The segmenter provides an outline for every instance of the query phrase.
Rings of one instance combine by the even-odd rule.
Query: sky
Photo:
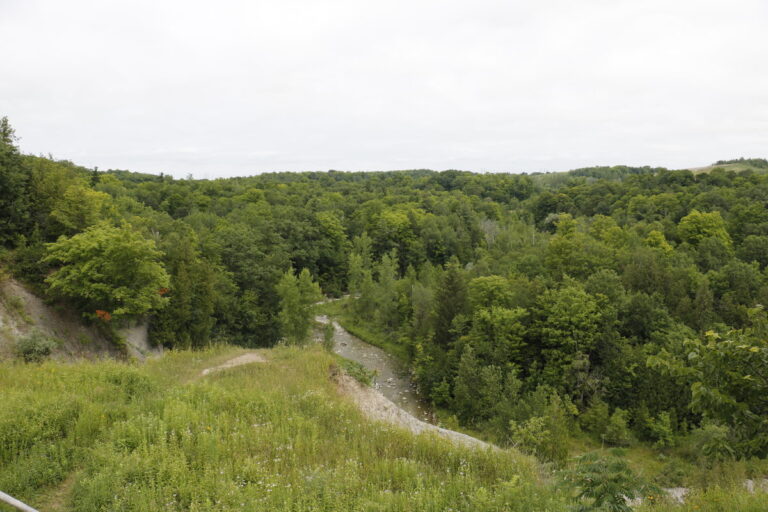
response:
[[[768,3],[764,0],[543,0],[533,1],[363,0],[150,0],[0,0],[0,111],[16,129],[22,151],[70,160],[85,166],[208,178],[249,175],[269,171],[435,169],[460,169],[481,172],[555,171],[595,165],[648,165],[675,168],[696,167],[735,157],[768,157]]]

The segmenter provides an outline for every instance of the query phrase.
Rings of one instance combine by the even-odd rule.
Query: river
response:
[[[429,408],[424,402],[411,381],[408,369],[397,359],[383,350],[365,342],[349,333],[334,320],[334,352],[345,358],[356,362],[368,369],[375,372],[374,387],[382,393],[385,397],[416,418],[428,421],[432,420]],[[316,320],[321,323],[326,324],[330,321],[326,315],[317,315]]]

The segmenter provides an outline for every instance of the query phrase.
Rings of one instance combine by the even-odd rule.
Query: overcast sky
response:
[[[0,0],[0,115],[7,115],[18,133],[23,152],[51,154],[83,165],[208,178],[281,170],[383,170],[416,168],[512,171],[563,170],[590,165],[661,165],[674,168],[706,165],[720,158],[768,155],[768,3],[764,0],[547,0],[532,1],[330,0],[209,1],[179,0]]]

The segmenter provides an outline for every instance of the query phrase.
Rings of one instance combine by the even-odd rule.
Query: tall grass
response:
[[[512,451],[488,451],[452,446],[445,439],[413,435],[383,424],[367,422],[350,402],[340,395],[328,375],[335,358],[317,346],[306,348],[282,348],[263,352],[270,362],[233,368],[202,376],[201,369],[217,365],[243,351],[226,346],[198,352],[173,352],[141,366],[108,361],[67,364],[48,362],[40,365],[0,364],[0,489],[41,508],[62,483],[67,482],[62,510],[81,511],[377,511],[562,511],[574,509],[566,490],[558,488],[556,478],[545,475],[535,460]],[[765,511],[766,494],[748,495],[736,484],[694,492],[685,505],[645,503],[639,510]]]
[[[339,395],[328,374],[334,358],[318,348],[300,349],[283,348],[266,352],[270,362],[239,367],[200,377],[200,370],[237,354],[232,349],[174,353],[140,367],[111,362],[0,366],[0,441],[0,488],[34,504],[76,469],[78,475],[67,504],[70,511],[328,510],[564,510],[564,496],[543,479],[534,460],[511,452],[489,452],[453,447],[440,438],[416,437],[395,428],[366,422],[349,402]]]

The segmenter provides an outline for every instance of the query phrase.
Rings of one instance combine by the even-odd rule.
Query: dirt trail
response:
[[[220,365],[202,370],[199,376],[204,376],[213,372],[247,364],[256,363],[265,363],[268,361],[261,355],[255,352],[251,352],[236,357],[225,362]]]

